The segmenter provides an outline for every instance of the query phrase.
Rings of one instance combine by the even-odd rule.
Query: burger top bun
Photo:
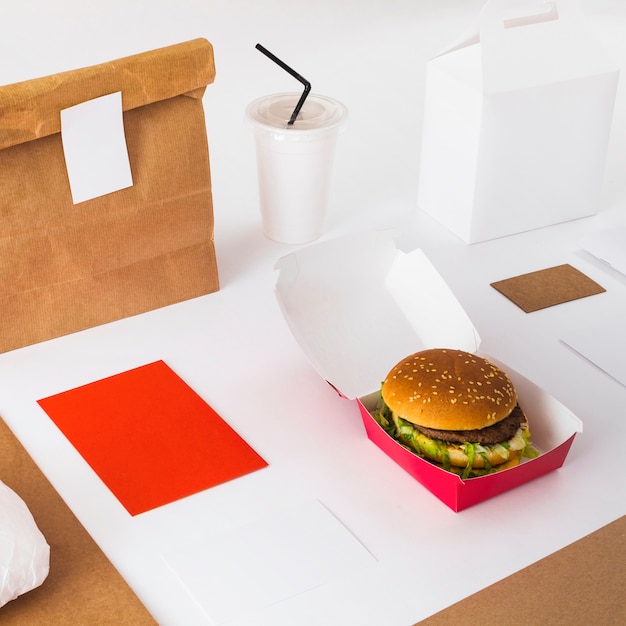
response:
[[[486,359],[464,351],[436,348],[418,352],[405,358],[392,368],[383,383],[381,391],[384,403],[400,417],[418,425],[439,430],[471,430],[484,428],[493,425],[508,416],[517,404],[517,394],[508,376],[500,369]]]

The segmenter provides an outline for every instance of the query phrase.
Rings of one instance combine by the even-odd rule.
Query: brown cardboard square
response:
[[[51,626],[94,624],[101,626],[155,626],[155,621],[119,573],[70,510],[2,419],[0,419],[0,479],[23,499],[51,548],[49,575],[41,586],[13,600],[0,609],[0,621],[3,626],[30,626],[36,624]]]
[[[206,39],[198,39],[109,62],[1,87],[0,170],[4,173],[0,187],[0,315],[4,325],[0,338],[0,353],[216,291],[219,285],[213,238],[214,224],[208,146],[202,97],[208,84],[214,81],[213,47]],[[72,203],[60,132],[60,110],[113,92],[121,92],[125,134],[134,186],[77,204]]]
[[[527,313],[577,299],[605,292],[604,288],[577,269],[568,264],[561,265],[528,273],[511,278],[494,282],[492,286]]]

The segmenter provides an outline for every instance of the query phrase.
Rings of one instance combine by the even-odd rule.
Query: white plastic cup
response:
[[[347,109],[342,103],[330,98],[309,93],[294,125],[287,125],[300,97],[297,92],[264,96],[250,103],[246,109],[246,116],[253,126],[257,158],[259,195],[263,232],[268,238],[281,243],[298,244],[313,241],[321,235],[328,204],[331,175],[337,137],[347,118]]]

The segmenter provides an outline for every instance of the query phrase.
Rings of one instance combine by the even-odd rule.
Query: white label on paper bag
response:
[[[96,198],[129,187],[133,184],[123,124],[121,91],[90,100],[61,111],[61,136],[72,197],[74,204]]]

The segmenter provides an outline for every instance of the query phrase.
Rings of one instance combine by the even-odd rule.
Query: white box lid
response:
[[[594,34],[585,16],[580,0],[559,0],[555,2],[538,2],[534,0],[487,0],[472,24],[455,40],[432,59],[438,59],[437,65],[464,80],[479,81],[487,92],[495,93],[592,77],[601,74],[610,74],[618,71],[619,65]],[[475,64],[476,54],[482,56],[482,63]],[[476,69],[482,69],[481,76],[477,76]]]
[[[276,296],[290,330],[319,374],[348,398],[356,398],[377,390],[388,371],[405,356],[425,348],[446,347],[474,352],[479,348],[480,338],[470,319],[440,275],[420,248],[407,253],[397,249],[389,233],[374,231],[312,245],[281,258],[275,266],[279,271],[276,287]]]

